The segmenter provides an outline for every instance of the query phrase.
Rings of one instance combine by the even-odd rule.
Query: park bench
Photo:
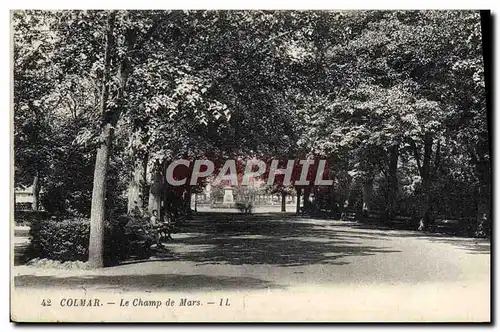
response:
[[[362,212],[363,218],[369,221],[377,222],[382,220],[385,215],[385,211],[374,210],[370,210],[368,211]]]
[[[172,240],[170,234],[175,232],[175,225],[172,223],[162,222],[152,226],[152,231],[155,235],[159,237],[160,241],[162,240],[165,241]]]
[[[418,221],[416,218],[408,216],[398,215],[392,218],[391,218],[390,222],[393,224],[404,226],[406,226],[410,228],[413,228],[418,227]]]
[[[462,218],[456,219],[450,218],[441,217],[434,219],[430,226],[432,232],[438,232],[449,233],[459,235],[472,235],[474,230],[475,220],[468,218]]]
[[[356,211],[354,210],[344,210],[341,215],[341,220],[348,221],[355,221],[356,219]]]
[[[135,222],[129,222],[126,226],[125,236],[127,237],[127,243],[129,244],[127,248],[128,255],[135,256],[138,258],[146,258],[151,256],[152,252],[151,246],[156,243],[156,241],[153,229],[147,224],[142,224]]]
[[[391,225],[389,226],[396,229],[400,229],[411,230],[418,229],[418,218],[412,217],[413,216],[396,215],[386,221],[386,224]]]
[[[397,223],[402,223],[409,224],[413,222],[415,222],[415,218],[407,216],[398,215],[393,218],[392,217],[392,222]]]
[[[162,248],[153,249],[152,247],[157,243],[158,238],[160,242],[172,240],[171,234],[177,232],[179,226],[186,220],[186,216],[178,214],[173,214],[168,218],[168,222],[159,222],[153,225],[146,220],[141,218],[131,219],[126,225],[125,237],[127,235],[129,246],[129,252],[134,254],[138,257],[149,257],[156,250],[158,250]]]

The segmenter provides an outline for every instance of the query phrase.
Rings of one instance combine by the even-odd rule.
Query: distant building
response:
[[[32,210],[33,200],[33,189],[31,185],[30,187],[24,188],[15,188],[14,193],[15,210]]]

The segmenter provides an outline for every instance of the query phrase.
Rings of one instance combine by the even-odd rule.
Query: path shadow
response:
[[[310,222],[289,222],[280,215],[273,214],[262,216],[226,215],[221,219],[218,212],[212,219],[207,213],[204,217],[204,222],[194,222],[182,227],[181,232],[197,234],[196,236],[181,238],[174,241],[176,248],[176,254],[179,260],[196,262],[203,264],[219,264],[242,265],[268,264],[280,266],[297,266],[315,264],[327,264],[342,265],[350,263],[343,258],[351,256],[364,256],[400,252],[383,246],[368,246],[340,234],[334,229],[329,228]]]
[[[462,250],[464,250],[469,254],[491,254],[491,246],[488,240],[482,239],[475,239],[471,238],[467,239],[459,238],[453,238],[431,237],[425,238],[430,241],[435,242],[444,243],[453,245]]]
[[[237,221],[258,221],[277,220],[281,220],[296,219],[302,217],[290,212],[263,212],[248,214],[233,212],[227,212],[197,212],[195,217],[194,222],[203,222],[207,221],[212,222]]]
[[[119,275],[93,276],[95,275],[76,277],[77,276],[65,277],[24,275],[14,277],[14,283],[15,287],[24,288],[65,289],[81,289],[86,290],[87,288],[105,290],[111,290],[122,289],[126,291],[132,290],[145,291],[187,291],[191,290],[202,291],[231,290],[258,289],[271,289],[282,288],[282,286],[261,279],[246,277],[232,277],[200,275],[160,274],[142,274],[140,275]]]
[[[397,235],[401,237],[418,237],[422,236],[437,237],[445,237],[468,238],[473,238],[467,229],[460,229],[452,227],[445,227],[443,226],[439,227],[434,231],[417,231],[418,225],[414,222],[405,223],[399,222],[398,223],[392,222],[387,223],[383,222],[351,221],[348,225],[354,228],[359,229],[379,230],[386,231],[399,231],[403,232]]]
[[[490,240],[482,238],[474,238],[452,232],[442,232],[438,233],[418,231],[404,228],[400,229],[395,229],[388,226],[369,224],[364,224],[356,222],[351,222],[344,225],[357,230],[355,232],[344,230],[337,230],[334,232],[341,234],[348,238],[380,239],[385,237],[394,238],[401,238],[410,237],[433,242],[451,244],[465,251],[470,254],[490,254],[491,250]],[[369,231],[358,231],[363,230],[371,230]]]

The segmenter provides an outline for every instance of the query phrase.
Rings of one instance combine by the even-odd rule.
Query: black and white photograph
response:
[[[11,40],[11,207],[10,318],[12,322],[174,322],[431,323],[446,322],[491,323],[492,149],[492,19],[489,10],[71,10],[10,10]]]

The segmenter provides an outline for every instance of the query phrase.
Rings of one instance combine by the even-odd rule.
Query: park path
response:
[[[415,231],[375,229],[353,222],[299,218],[289,215],[282,218],[280,214],[252,216],[247,219],[240,215],[221,214],[220,220],[196,220],[184,228],[184,233],[174,234],[175,241],[165,244],[171,252],[163,257],[153,257],[146,261],[107,268],[95,271],[84,271],[46,270],[24,266],[15,266],[14,273],[18,277],[17,286],[30,286],[21,276],[48,276],[56,274],[60,277],[73,275],[108,276],[174,275],[185,276],[195,275],[211,277],[249,278],[262,281],[262,287],[284,287],[302,284],[359,283],[363,284],[384,283],[388,284],[409,283],[489,281],[490,257],[490,246],[488,241],[475,239],[423,234]],[[219,287],[210,279],[209,284],[195,283],[198,287]],[[107,288],[120,287],[120,282],[108,286],[105,281],[102,286]],[[261,287],[257,284],[251,283],[250,288]],[[160,286],[152,282],[151,287],[155,288]],[[54,286],[62,286],[54,280]],[[244,283],[237,283],[244,288]],[[168,282],[163,287],[169,288]]]
[[[182,233],[174,234],[174,241],[167,244],[169,254],[147,260],[93,271],[43,269],[22,265],[13,268],[14,284],[19,289],[79,289],[119,293],[136,292],[181,292],[185,294],[199,294],[209,292],[276,292],[284,294],[307,292],[324,289],[326,294],[335,289],[336,295],[342,294],[342,301],[349,301],[351,295],[363,303],[352,304],[358,309],[373,300],[363,298],[371,291],[377,291],[377,303],[384,306],[393,301],[394,311],[402,305],[401,299],[417,309],[422,309],[415,299],[428,299],[427,307],[436,310],[449,309],[449,319],[481,315],[482,319],[488,320],[490,285],[490,244],[485,240],[434,235],[417,232],[375,228],[354,222],[301,218],[288,214],[258,214],[248,217],[239,214],[221,213],[199,217],[184,227]],[[461,308],[452,310],[458,299],[464,300],[464,295],[468,299]]]

